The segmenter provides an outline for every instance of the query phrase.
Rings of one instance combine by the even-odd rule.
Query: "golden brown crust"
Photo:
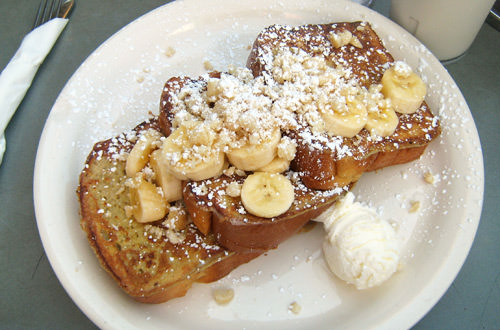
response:
[[[159,303],[177,297],[183,296],[195,281],[206,282],[214,281],[226,275],[237,266],[256,257],[261,253],[240,254],[227,251],[218,245],[213,235],[202,235],[192,223],[182,232],[186,237],[182,243],[173,244],[164,236],[158,237],[150,233],[145,224],[138,223],[126,215],[125,206],[130,203],[126,186],[125,159],[119,153],[129,151],[133,146],[137,132],[149,128],[159,129],[156,120],[152,120],[137,127],[135,131],[122,134],[118,137],[98,143],[94,147],[88,158],[84,169],[81,173],[78,194],[80,204],[81,226],[86,234],[90,244],[104,269],[115,279],[122,289],[138,301],[149,303]]]
[[[160,102],[159,120],[159,124],[161,131],[165,136],[170,136],[173,118],[172,108],[175,103],[173,99],[177,93],[181,90],[183,86],[190,82],[194,81],[193,79],[183,76],[178,77],[173,77],[168,80],[165,84],[161,95]]]

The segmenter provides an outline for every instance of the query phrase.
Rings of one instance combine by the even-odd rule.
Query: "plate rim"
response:
[[[42,219],[47,212],[41,202],[41,197],[44,189],[40,186],[43,173],[43,156],[46,152],[44,142],[51,127],[51,110],[42,132],[36,156],[33,184],[33,191],[35,211],[38,228],[47,257],[59,281],[74,302],[90,320],[100,327],[105,328],[114,326],[104,317],[96,312],[84,301],[78,296],[78,292],[71,286],[69,281],[65,278],[64,265],[59,264],[56,254],[48,240],[49,235]],[[400,313],[391,319],[395,322],[391,324],[405,325],[409,327],[417,323],[436,304],[453,282],[463,265],[468,255],[474,240],[480,220],[484,194],[484,164],[483,155],[481,150],[480,169],[480,176],[482,180],[478,194],[480,195],[480,204],[474,214],[475,224],[473,233],[463,237],[464,241],[459,247],[450,252],[450,256],[446,261],[446,265],[442,268],[452,268],[456,270],[446,276],[441,275],[440,281],[435,281],[426,286],[423,291],[413,297],[416,299],[423,295],[428,294],[427,301],[414,305],[419,311],[416,318],[413,311],[410,315]],[[135,23],[144,20],[161,11],[166,11],[175,6],[181,6],[195,2],[194,0],[188,1],[176,1],[165,4],[141,16],[120,29],[105,41],[85,59],[67,82],[58,97],[52,109],[56,108],[61,95],[65,93],[65,89],[78,75],[81,69],[89,59],[108,43],[133,27]],[[479,136],[472,115],[461,92],[459,93],[472,120],[473,131],[472,136],[480,149]],[[411,38],[415,38],[381,14],[373,12],[394,25],[395,29],[406,34]],[[354,3],[340,1],[347,5],[362,10],[370,10]],[[440,63],[440,71],[448,76],[454,84],[453,80]],[[227,0],[217,0],[218,3],[225,3]],[[390,324],[381,324],[385,327]],[[413,321],[408,322],[408,318]]]

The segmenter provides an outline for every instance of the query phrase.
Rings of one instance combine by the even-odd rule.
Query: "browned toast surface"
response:
[[[89,241],[101,264],[127,293],[140,302],[158,303],[184,295],[194,282],[211,282],[223,277],[239,265],[257,257],[260,253],[242,254],[227,251],[218,244],[213,234],[204,236],[199,232],[194,224],[190,224],[178,234],[185,237],[182,242],[173,243],[165,234],[160,221],[149,224],[141,224],[126,214],[125,208],[130,202],[126,180],[124,155],[132,148],[139,132],[149,127],[159,129],[155,119],[131,131],[124,133],[115,138],[97,143],[88,157],[85,167],[80,176],[80,185],[78,191],[81,208],[81,227],[86,233]]]
[[[399,114],[399,123],[394,133],[386,138],[374,137],[365,129],[352,138],[316,136],[306,127],[290,132],[298,144],[296,157],[292,165],[293,169],[300,173],[305,184],[309,187],[317,189],[330,189],[336,186],[342,186],[358,179],[363,172],[373,170],[392,165],[404,163],[417,159],[423,152],[428,144],[440,134],[439,120],[430,110],[424,101],[419,110],[412,114]],[[270,26],[261,32],[256,39],[247,61],[247,67],[251,69],[255,76],[263,76],[267,80],[272,80],[271,72],[275,54],[280,50],[286,48],[298,48],[313,56],[321,56],[334,66],[340,65],[349,67],[362,86],[368,87],[373,84],[379,84],[384,72],[394,60],[368,22],[344,22],[329,24],[306,25],[295,27],[276,25]],[[331,33],[338,34],[349,30],[359,41],[362,47],[350,44],[340,47],[333,46],[330,40]]]

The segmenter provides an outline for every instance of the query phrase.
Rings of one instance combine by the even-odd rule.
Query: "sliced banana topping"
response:
[[[190,179],[195,181],[207,179],[221,174],[224,168],[225,162],[225,153],[217,147],[215,143],[216,137],[214,133],[201,122],[193,122],[185,123],[176,129],[164,142],[161,149],[162,156],[165,160],[165,164],[171,173],[180,180]]]
[[[280,157],[275,157],[271,162],[264,166],[259,169],[258,171],[272,173],[281,173],[289,169],[290,163],[290,161]]]
[[[142,170],[149,160],[149,156],[152,151],[157,148],[161,137],[161,133],[153,129],[149,129],[142,134],[138,139],[136,143],[130,152],[127,158],[126,163],[126,172],[127,176],[132,177],[137,173]]]
[[[295,157],[296,152],[297,148],[297,144],[296,141],[287,136],[283,136],[281,140],[277,147],[277,156],[288,161],[292,161]]]
[[[368,119],[365,127],[370,133],[370,134],[384,137],[392,135],[399,123],[399,119],[395,111],[388,107],[384,107],[386,108],[381,108],[377,111],[368,111]]]
[[[394,110],[400,113],[408,114],[416,112],[419,108],[424,100],[426,93],[426,85],[416,73],[412,71],[411,67],[402,61],[398,61],[390,68],[386,70],[382,78],[382,90],[381,90],[385,97],[391,100]]]
[[[324,120],[326,129],[329,135],[333,136],[338,135],[349,138],[355,136],[364,127],[367,122],[368,116],[366,107],[362,102],[352,95],[349,95],[345,97],[346,99],[345,108],[340,108],[342,109],[335,108],[335,104],[325,103],[320,109],[323,120]]]
[[[281,138],[281,133],[279,127],[273,130],[268,138],[262,141],[252,144],[250,142],[241,147],[230,150],[227,154],[230,163],[239,169],[246,171],[253,171],[263,167],[270,163],[275,157],[277,153],[277,147]]]
[[[164,157],[162,157],[161,150],[157,150],[152,152],[150,156],[150,165],[152,169],[155,174],[156,182],[161,188],[163,192],[164,199],[168,202],[173,202],[182,199],[182,182],[171,173],[168,170],[168,166],[166,165]]]
[[[132,215],[139,223],[145,223],[160,220],[167,214],[169,206],[162,194],[154,184],[143,179],[142,176],[138,176],[134,179],[134,183],[130,188],[130,198],[132,209]]]
[[[246,178],[241,189],[241,199],[244,206],[247,211],[254,215],[266,218],[270,218],[278,216],[286,212],[290,207],[294,200],[294,190],[291,181],[283,175],[274,173],[260,172],[256,172]]]

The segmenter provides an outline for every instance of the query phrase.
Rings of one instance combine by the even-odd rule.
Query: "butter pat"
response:
[[[351,192],[317,220],[323,222],[327,235],[323,244],[323,250],[328,266],[336,276],[359,289],[365,289],[380,285],[392,276],[398,268],[401,252],[400,245],[394,228],[386,221],[380,219],[374,210],[354,201],[354,196]]]

